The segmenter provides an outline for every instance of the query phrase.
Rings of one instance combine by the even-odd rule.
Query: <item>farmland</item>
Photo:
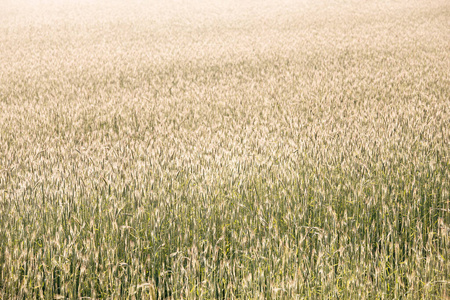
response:
[[[444,0],[420,1],[316,1],[270,0],[180,1],[15,1],[7,0],[0,2],[0,299],[73,299],[78,298],[149,299],[447,299],[450,294],[450,4]]]

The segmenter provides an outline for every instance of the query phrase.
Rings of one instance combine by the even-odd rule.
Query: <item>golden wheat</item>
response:
[[[450,154],[450,5],[445,1],[290,1],[122,1],[5,1],[0,4],[0,227],[0,299],[128,298],[133,299],[306,299],[394,299],[445,298],[449,296]]]

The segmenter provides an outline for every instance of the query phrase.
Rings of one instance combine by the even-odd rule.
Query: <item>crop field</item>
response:
[[[450,2],[446,0],[413,1],[349,0],[237,0],[99,1],[1,0],[0,5],[0,299],[450,299]]]

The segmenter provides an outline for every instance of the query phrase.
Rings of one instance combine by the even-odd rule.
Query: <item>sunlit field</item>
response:
[[[0,1],[0,299],[450,299],[450,2],[446,0],[416,1],[353,0],[337,1],[289,0],[159,1],[48,1]]]

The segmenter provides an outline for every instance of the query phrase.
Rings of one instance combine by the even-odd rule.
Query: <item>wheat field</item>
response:
[[[101,1],[4,0],[0,2],[0,299],[449,299],[450,290],[450,3],[446,0],[412,1],[237,0]]]

